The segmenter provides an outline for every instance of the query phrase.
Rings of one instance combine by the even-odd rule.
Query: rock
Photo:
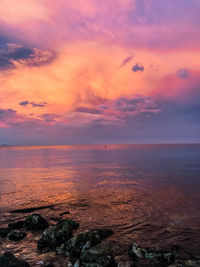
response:
[[[24,228],[28,230],[43,230],[47,228],[48,228],[49,224],[48,223],[41,215],[37,214],[33,214],[29,216],[28,216],[25,221],[24,224]]]
[[[193,260],[189,260],[185,261],[177,260],[179,261],[175,261],[174,264],[170,265],[167,266],[171,267],[200,267],[200,261]]]
[[[66,242],[71,238],[73,233],[73,229],[71,225],[68,220],[62,220],[64,221],[60,221],[57,225],[45,230],[43,234],[41,239],[39,239],[37,245],[39,250],[41,250],[48,247],[49,248],[54,249],[62,244]]]
[[[58,214],[61,216],[70,214],[70,212],[68,211]]]
[[[86,267],[112,267],[117,266],[117,263],[115,261],[114,257],[113,257],[110,245],[108,242],[103,242],[105,243],[100,244],[89,249],[82,253],[81,256],[82,265]]]
[[[18,229],[23,228],[24,224],[24,221],[18,221],[16,222],[12,222],[8,224],[8,227],[11,229]]]
[[[130,256],[134,257],[135,258],[145,258],[149,260],[151,262],[160,264],[160,266],[162,266],[161,264],[171,264],[175,259],[174,253],[172,252],[157,251],[151,248],[143,248],[139,247],[136,243],[134,243],[130,246],[129,251]]]
[[[117,267],[131,267],[135,266],[134,263],[130,262],[118,262]]]
[[[79,254],[84,252],[88,249],[95,245],[99,244],[103,239],[111,235],[113,232],[112,230],[104,229],[92,229],[92,230],[84,232],[82,232],[73,237],[66,243],[65,248],[69,253],[71,255],[79,255]]]
[[[8,236],[9,240],[14,241],[20,241],[26,237],[26,233],[18,231],[19,230],[11,230],[13,231],[9,232]]]
[[[74,262],[74,267],[80,267],[80,260],[78,258],[78,260],[76,260],[75,264]]]
[[[7,236],[10,231],[10,229],[8,228],[0,228],[0,237],[4,238],[7,237]]]
[[[65,219],[67,220],[63,220],[60,222],[65,221],[66,222],[75,230],[79,228],[79,223],[71,219]]]
[[[29,267],[30,265],[26,262],[22,260],[15,257],[12,253],[8,252],[1,255],[0,256],[0,266],[3,267]]]
[[[47,205],[45,206],[33,207],[22,209],[12,210],[9,212],[14,213],[28,213],[33,212],[37,210],[40,210],[50,208],[52,208],[56,205]]]

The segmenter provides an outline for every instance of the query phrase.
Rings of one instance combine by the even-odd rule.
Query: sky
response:
[[[127,143],[200,143],[200,18],[199,14],[200,6],[200,0],[170,0],[166,1],[154,0],[81,0],[72,1],[68,0],[0,0],[0,144],[23,145],[49,145]]]

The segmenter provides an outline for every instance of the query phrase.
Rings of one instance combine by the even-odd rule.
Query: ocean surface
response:
[[[51,224],[55,224],[60,218],[71,218],[80,222],[80,231],[100,227],[107,227],[115,232],[110,238],[114,245],[115,256],[126,257],[129,245],[134,241],[144,247],[167,248],[173,245],[181,246],[181,251],[185,252],[184,256],[200,258],[200,145],[93,145],[89,146],[57,146],[13,147],[0,147],[0,228],[14,220],[24,218],[31,213],[12,213],[13,210],[34,207],[53,205],[49,208],[36,211],[46,218]],[[0,238],[0,252],[11,251],[29,261],[33,266],[37,261],[42,260],[46,257],[56,257],[53,253],[45,255],[38,254],[36,247],[37,234],[29,232],[27,238],[17,244]],[[62,216],[60,214],[67,211],[71,213]]]

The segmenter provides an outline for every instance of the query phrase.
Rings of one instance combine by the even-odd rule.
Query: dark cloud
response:
[[[78,112],[92,114],[100,114],[103,113],[99,110],[94,108],[81,107],[79,107],[74,111]]]
[[[21,64],[22,65],[34,67],[40,66],[45,64],[49,64],[55,57],[56,56],[54,52],[47,50],[41,50],[34,48],[32,49],[23,47],[23,46],[16,44],[8,44],[8,43],[0,46],[0,69],[2,70],[6,70],[15,68],[15,62],[17,62]]]
[[[51,114],[47,113],[45,114],[43,114],[38,117],[42,118],[44,121],[49,122],[55,122],[56,120],[56,119],[60,118],[60,116],[56,114],[52,114],[51,112]]]
[[[132,55],[128,57],[123,60],[120,66],[120,68],[127,64],[132,60],[134,56]]]
[[[7,54],[6,57],[9,59],[19,60],[29,58],[32,54],[33,56],[34,52],[33,50],[21,47],[19,48],[14,49],[14,51]]]
[[[182,79],[187,79],[188,78],[190,73],[188,69],[184,68],[180,69],[177,71],[177,76]]]
[[[29,101],[23,101],[18,103],[20,104],[18,105],[25,106],[29,104]]]
[[[143,72],[144,70],[144,66],[143,66],[140,64],[136,63],[132,68],[133,73],[134,72],[139,72],[137,71]]]
[[[30,102],[30,103],[32,106],[33,107],[44,107],[48,104],[46,102],[42,102],[38,103],[34,102]]]
[[[0,120],[4,121],[4,120],[8,118],[15,117],[16,115],[16,111],[11,109],[0,109]]]
[[[18,103],[20,104],[18,105],[25,106],[31,105],[33,107],[44,107],[48,104],[45,102],[32,102],[34,101],[29,102],[27,99],[26,101],[22,101]]]
[[[6,70],[11,69],[15,67],[14,64],[5,58],[1,58],[0,56],[0,70]]]

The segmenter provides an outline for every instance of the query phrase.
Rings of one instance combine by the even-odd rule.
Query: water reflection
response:
[[[51,223],[55,223],[54,219],[59,218],[61,212],[70,210],[70,216],[81,222],[81,230],[103,226],[109,227],[116,232],[112,238],[116,246],[116,253],[123,253],[133,239],[146,246],[154,244],[167,245],[174,243],[179,243],[194,254],[198,254],[200,245],[200,234],[199,230],[200,220],[200,195],[199,176],[200,146],[187,145],[169,146],[141,146],[108,146],[105,150],[105,146],[90,146],[32,147],[16,147],[0,148],[0,208],[1,216],[0,223],[3,224],[9,221],[26,215],[13,215],[8,212],[13,209],[52,204],[57,205],[53,208],[40,211]],[[33,261],[37,254],[35,243],[31,242],[33,236],[29,236],[17,249],[14,244],[6,243],[11,250],[18,250]]]

